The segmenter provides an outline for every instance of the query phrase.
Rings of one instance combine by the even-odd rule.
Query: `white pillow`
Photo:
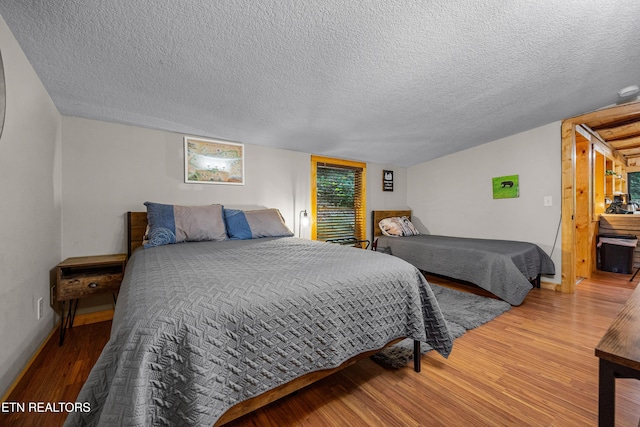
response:
[[[383,234],[387,236],[397,237],[406,236],[418,235],[420,234],[415,227],[408,218],[409,217],[403,216],[405,217],[392,217],[384,219],[379,222],[379,226]]]

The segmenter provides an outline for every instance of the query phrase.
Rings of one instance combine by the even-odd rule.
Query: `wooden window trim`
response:
[[[318,164],[323,165],[323,164],[347,167],[357,168],[362,170],[362,193],[361,204],[358,210],[359,215],[364,220],[363,229],[363,233],[366,235],[367,226],[366,221],[366,163],[343,159],[312,155],[311,158],[311,219],[311,240],[317,240],[317,172]]]

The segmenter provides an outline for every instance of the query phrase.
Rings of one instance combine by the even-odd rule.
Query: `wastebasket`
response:
[[[631,274],[633,270],[633,262],[634,252],[638,241],[636,235],[626,235],[603,234],[598,235],[597,250],[597,267],[599,270],[625,274]]]

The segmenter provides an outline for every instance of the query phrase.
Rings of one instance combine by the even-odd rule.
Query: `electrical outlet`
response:
[[[543,203],[545,207],[553,206],[552,205],[552,196],[544,196],[544,203]]]
[[[39,298],[37,301],[37,308],[36,306],[37,311],[36,316],[37,314],[37,320],[39,320],[42,318],[43,312],[43,298]]]

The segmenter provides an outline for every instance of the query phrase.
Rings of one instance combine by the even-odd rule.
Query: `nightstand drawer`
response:
[[[89,275],[76,276],[69,278],[61,279],[57,289],[57,300],[61,301],[80,298],[100,293],[114,291],[118,289],[123,278],[123,273],[115,273],[111,274]]]

